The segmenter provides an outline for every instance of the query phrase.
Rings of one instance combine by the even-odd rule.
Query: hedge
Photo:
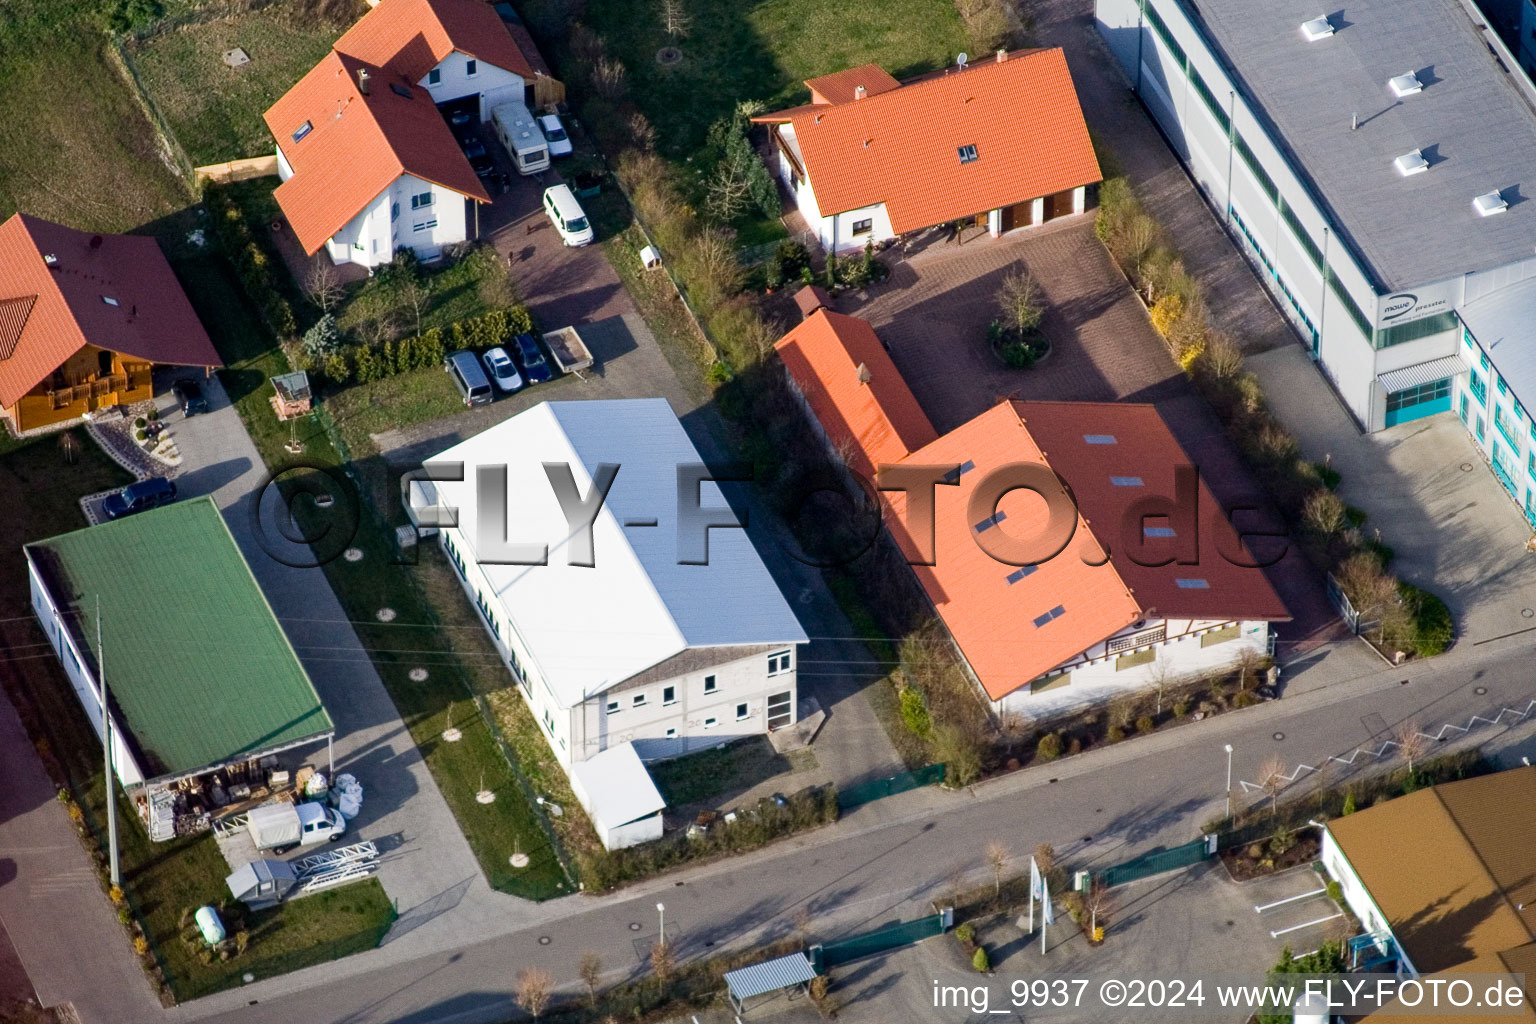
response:
[[[521,305],[492,311],[480,316],[456,322],[446,329],[430,328],[420,335],[377,344],[347,346],[324,358],[310,358],[302,368],[314,373],[322,373],[330,382],[339,387],[354,383],[366,383],[441,364],[449,352],[473,348],[487,348],[503,344],[513,335],[533,332],[531,313]]]
[[[282,339],[290,339],[296,336],[298,328],[293,308],[281,292],[274,276],[273,259],[266,248],[261,245],[252,231],[245,213],[224,188],[209,185],[204,194],[204,201],[210,213],[209,225],[215,248],[234,268],[245,291],[271,329]]]

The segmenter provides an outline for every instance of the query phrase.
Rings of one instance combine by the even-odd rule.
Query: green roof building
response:
[[[119,778],[125,787],[163,788],[167,783],[331,737],[334,725],[211,497],[180,502],[25,546],[33,608],[94,726],[101,728],[98,670],[104,649]]]

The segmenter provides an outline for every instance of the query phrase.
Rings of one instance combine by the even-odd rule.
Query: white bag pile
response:
[[[333,792],[333,798],[337,809],[345,819],[350,820],[356,817],[360,812],[364,789],[355,777],[347,772],[337,776]]]

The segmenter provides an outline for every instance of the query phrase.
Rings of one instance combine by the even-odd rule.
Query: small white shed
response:
[[[573,791],[591,819],[599,837],[606,849],[614,850],[661,838],[663,827],[661,812],[666,805],[635,749],[632,743],[627,742],[603,751],[593,757],[572,766],[571,777]]]

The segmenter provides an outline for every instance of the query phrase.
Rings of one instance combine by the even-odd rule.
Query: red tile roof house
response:
[[[423,261],[440,257],[443,246],[473,238],[477,234],[478,205],[491,199],[463,154],[443,113],[463,108],[481,123],[498,104],[524,102],[531,95],[534,70],[492,7],[477,0],[382,0],[335,43],[332,51],[263,115],[276,141],[281,183],[274,194],[293,232],[308,255],[324,248],[333,262],[373,266],[390,261],[397,249],[411,248]]]
[[[0,412],[17,434],[74,420],[105,407],[148,400],[153,394],[152,372],[155,365],[218,367],[222,361],[155,240],[149,237],[93,234],[18,213],[0,225]]]
[[[993,236],[1086,210],[1087,188],[1102,179],[1062,50],[1054,48],[1010,52],[901,83],[873,63],[807,81],[812,103],[752,118],[771,126],[780,176],[824,248],[840,251],[962,219],[985,225]]]
[[[791,381],[830,445],[850,452],[848,466],[881,482],[875,466],[947,465],[957,467],[936,490],[932,558],[926,537],[909,534],[904,492],[882,491],[888,530],[912,563],[919,581],[994,709],[1039,717],[1101,702],[1130,689],[1193,677],[1234,665],[1245,651],[1268,653],[1272,623],[1291,617],[1263,573],[1252,562],[1203,481],[1172,515],[1141,514],[1140,502],[1177,496],[1176,469],[1189,461],[1156,409],[1147,404],[1004,401],[946,435],[937,435],[867,321],[820,308],[776,344]],[[1029,491],[1014,490],[978,514],[968,509],[972,493],[992,471],[1018,462],[1044,467],[1062,496],[1075,496],[1075,527],[1064,549],[1032,566],[998,561],[979,545],[1004,537],[1024,541],[1043,535],[1048,518],[1046,501]]]

